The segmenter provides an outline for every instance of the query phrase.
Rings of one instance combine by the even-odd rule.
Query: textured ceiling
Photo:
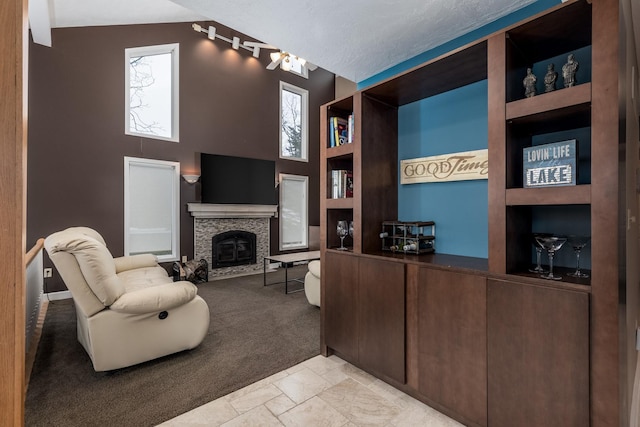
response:
[[[172,0],[229,27],[302,57],[326,69],[351,80],[358,82],[414,56],[472,30],[533,2],[534,0],[327,0],[264,0],[259,2],[250,0]]]
[[[52,27],[59,27],[212,20],[304,58],[340,76],[359,82],[403,61],[536,1],[531,0],[288,0],[51,0]]]

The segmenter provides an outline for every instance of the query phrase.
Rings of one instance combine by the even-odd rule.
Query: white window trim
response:
[[[138,164],[155,167],[172,169],[174,174],[173,185],[173,189],[166,189],[172,191],[172,246],[170,255],[161,255],[157,256],[159,262],[167,262],[179,260],[180,217],[179,207],[180,193],[180,162],[130,157],[124,156],[124,255],[130,255],[130,235],[129,237],[130,221],[129,213],[130,205],[130,200],[129,187],[130,177],[129,172],[131,164]]]
[[[279,158],[286,160],[291,160],[295,161],[308,162],[308,145],[309,109],[309,95],[308,91],[288,83],[280,81],[279,92],[279,144]],[[286,90],[297,94],[301,96],[301,117],[302,139],[302,157],[298,158],[286,156],[283,156],[282,151],[283,144],[282,129],[282,90]]]
[[[125,134],[129,135],[174,142],[179,142],[179,43],[139,47],[125,49]],[[134,130],[130,129],[130,106],[129,102],[130,98],[130,58],[132,57],[165,54],[172,53],[172,137],[167,137],[137,132]]]
[[[309,225],[308,214],[309,206],[308,187],[309,177],[305,176],[288,174],[279,174],[280,191],[279,192],[279,208],[281,209],[283,205],[283,181],[287,180],[291,180],[304,182],[304,198],[306,202],[304,208],[303,219],[303,224],[301,224],[303,236],[303,242],[299,245],[295,246],[291,245],[284,247],[283,244],[283,230],[284,220],[282,213],[279,214],[279,249],[282,251],[303,249],[308,248],[309,242]]]

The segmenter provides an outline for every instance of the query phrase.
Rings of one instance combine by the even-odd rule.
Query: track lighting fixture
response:
[[[239,37],[235,36],[231,39],[218,34],[214,26],[209,26],[205,28],[194,22],[191,27],[197,32],[205,33],[209,39],[214,41],[217,39],[230,43],[232,48],[237,50],[241,48],[251,52],[253,57],[259,58],[260,53],[260,49],[277,49],[276,47],[265,43],[246,41],[241,43]],[[290,71],[293,65],[293,61],[297,61],[301,68],[310,70],[314,70],[318,67],[301,58],[286,52],[280,51],[270,53],[271,62],[266,68],[270,70],[275,69],[279,64],[284,71]]]

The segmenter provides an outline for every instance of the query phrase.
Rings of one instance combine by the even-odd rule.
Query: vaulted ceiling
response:
[[[48,1],[52,27],[65,27],[170,22],[198,22],[212,20],[257,39],[299,56],[345,78],[358,82],[412,57],[484,25],[536,1],[529,0],[323,0],[130,0],[32,0]],[[634,7],[633,14],[638,18],[640,7]]]

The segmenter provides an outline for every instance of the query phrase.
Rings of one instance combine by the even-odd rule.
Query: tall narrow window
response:
[[[280,250],[286,250],[299,249],[308,247],[308,177],[295,175],[284,174],[280,174],[280,203],[279,207],[280,211],[279,215],[280,233]]]
[[[127,134],[178,142],[179,138],[178,126],[179,120],[178,100],[179,88],[179,44],[174,44],[162,45],[125,49],[125,79],[126,102],[125,133]]]
[[[289,84],[284,82],[280,82],[280,157],[293,160],[308,161],[308,91]]]
[[[151,253],[156,255],[161,262],[179,260],[179,162],[164,161],[129,157],[124,157],[124,177],[125,187],[124,191],[125,225],[124,248],[125,255],[133,255],[143,253]]]

